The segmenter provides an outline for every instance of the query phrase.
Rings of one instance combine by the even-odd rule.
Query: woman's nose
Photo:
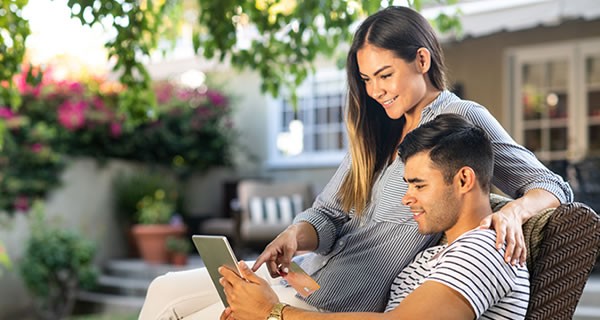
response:
[[[385,90],[376,82],[378,81],[373,80],[371,91],[371,97],[377,100],[378,99],[382,98],[385,94]]]

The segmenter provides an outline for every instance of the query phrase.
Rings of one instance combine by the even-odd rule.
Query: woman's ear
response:
[[[422,47],[417,50],[415,61],[418,69],[423,75],[429,71],[431,64],[431,56],[430,52],[427,48],[423,47]]]

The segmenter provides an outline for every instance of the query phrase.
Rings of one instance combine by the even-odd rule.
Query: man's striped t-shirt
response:
[[[386,312],[390,311],[400,304],[403,299],[425,281],[435,281],[443,284],[451,288],[463,296],[470,304],[477,318],[486,319],[524,319],[527,310],[529,299],[529,274],[526,267],[512,266],[503,260],[504,248],[500,251],[495,248],[496,234],[494,230],[483,230],[475,229],[464,234],[449,245],[438,246],[427,249],[417,255],[414,262],[407,266],[396,278],[392,286]]]

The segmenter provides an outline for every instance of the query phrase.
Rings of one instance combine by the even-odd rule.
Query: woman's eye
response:
[[[391,77],[392,74],[384,74],[386,75],[381,75],[381,79],[386,79],[390,77]]]
[[[361,82],[362,81],[366,83],[370,80],[367,78],[361,78]]]

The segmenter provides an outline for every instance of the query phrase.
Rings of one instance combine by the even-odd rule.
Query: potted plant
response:
[[[27,242],[23,258],[17,263],[22,278],[26,286],[33,297],[36,312],[40,319],[65,319],[69,317],[73,309],[79,288],[85,288],[89,289],[95,287],[97,276],[97,269],[93,263],[95,252],[95,246],[91,242],[75,232],[51,226],[45,220],[42,206],[39,202],[35,202],[32,209],[31,235]]]
[[[191,244],[187,239],[179,237],[169,237],[166,241],[166,245],[167,249],[170,254],[170,261],[172,265],[182,266],[187,264],[188,255],[191,248]]]
[[[164,173],[150,172],[144,170],[136,173],[127,175],[123,174],[119,175],[114,184],[115,196],[117,211],[125,227],[129,232],[133,250],[141,255],[144,260],[150,263],[168,263],[168,258],[165,242],[167,237],[173,235],[182,235],[186,233],[186,229],[178,215],[175,214],[181,206],[181,201],[177,180]]]
[[[166,239],[171,236],[182,236],[186,234],[187,230],[186,226],[181,222],[181,218],[174,216],[175,210],[175,203],[166,197],[166,192],[162,189],[156,189],[153,194],[145,196],[138,202],[137,219],[137,224],[132,226],[132,234],[142,257],[147,262],[153,264],[163,264],[168,262],[168,254],[166,246]]]

